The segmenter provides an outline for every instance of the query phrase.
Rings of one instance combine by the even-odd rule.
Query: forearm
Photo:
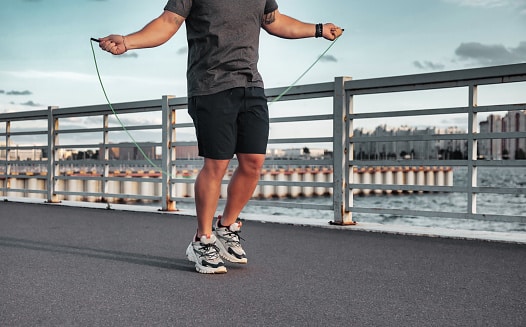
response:
[[[280,13],[278,9],[273,12],[265,15],[262,24],[263,28],[269,33],[282,38],[293,39],[313,37],[318,36],[330,40],[334,40],[342,34],[343,30],[332,23],[323,24],[323,27],[321,35],[316,35],[316,24],[302,22],[294,18]]]
[[[148,48],[155,47],[165,43],[178,31],[184,21],[184,18],[174,13],[167,11],[149,23],[139,31],[125,36],[113,34],[103,38],[99,39],[99,46],[104,50],[116,55],[119,55],[133,49]]]
[[[283,14],[279,14],[279,20],[275,23],[279,24],[279,28],[269,29],[268,30],[270,34],[283,38],[292,39],[306,38],[315,36],[315,24],[305,23],[289,16]]]
[[[160,16],[149,23],[139,31],[125,36],[125,41],[127,50],[135,49],[156,47],[165,43],[176,33],[184,21],[184,18],[169,12],[165,12]]]

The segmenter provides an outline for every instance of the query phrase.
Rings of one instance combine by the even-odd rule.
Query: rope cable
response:
[[[115,117],[134,145],[144,157],[147,162],[155,168],[159,170],[164,174],[168,176],[173,177],[170,173],[166,172],[160,167],[156,164],[153,161],[144,151],[122,121],[110,101],[104,86],[99,69],[95,51],[93,46],[93,42],[97,42],[97,39],[90,38],[90,44],[91,48],[96,71],[99,82],[105,98],[110,109]],[[270,102],[270,105],[278,101],[286,94],[309,72],[336,43],[338,39],[337,37],[326,49],[290,86],[289,85],[286,89]]]

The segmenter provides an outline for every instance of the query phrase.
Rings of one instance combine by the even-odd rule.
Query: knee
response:
[[[239,162],[239,169],[241,170],[246,174],[257,176],[259,176],[262,167],[264,162],[264,155],[263,157],[259,156],[252,156],[245,158]]]
[[[203,166],[201,170],[200,175],[203,174],[212,179],[222,179],[225,174],[228,167],[228,162],[224,163],[222,162],[210,161],[206,161],[205,159],[205,163]]]

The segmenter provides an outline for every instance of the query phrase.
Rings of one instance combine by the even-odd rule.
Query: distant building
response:
[[[464,157],[467,152],[466,142],[461,140],[425,140],[421,141],[411,140],[406,141],[359,142],[355,144],[354,153],[355,159],[362,160],[366,159],[373,160],[396,159],[450,159],[458,157]],[[388,127],[385,125],[380,125],[373,131],[369,131],[362,129],[358,129],[354,130],[354,136],[371,136],[386,137],[424,135],[455,134],[465,133],[466,132],[456,127],[441,128],[431,127],[424,129],[419,129],[412,127],[404,126],[393,128]]]
[[[509,159],[525,159],[526,143],[526,138],[518,138],[514,139],[485,139],[479,140],[478,153],[479,157],[496,160]],[[504,117],[494,114],[489,115],[486,121],[480,122],[480,133],[492,133],[515,132],[526,132],[526,111],[509,111]]]

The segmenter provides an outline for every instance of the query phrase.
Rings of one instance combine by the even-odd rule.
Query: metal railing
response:
[[[305,181],[261,180],[258,186],[305,187],[322,187],[331,189],[332,203],[327,205],[313,204],[301,204],[302,208],[334,211],[334,224],[354,224],[352,213],[381,214],[525,222],[526,215],[490,215],[477,213],[477,195],[483,193],[526,195],[526,188],[482,187],[477,185],[477,167],[524,167],[526,162],[518,160],[477,160],[477,142],[486,139],[509,139],[526,138],[526,132],[482,133],[478,132],[478,113],[526,110],[526,104],[522,103],[479,106],[477,94],[479,86],[526,82],[526,64],[503,66],[394,77],[360,80],[338,77],[334,82],[295,86],[276,103],[271,105],[271,129],[280,124],[329,123],[329,135],[318,135],[314,130],[306,137],[270,138],[269,146],[330,144],[333,156],[320,159],[299,159],[284,161],[278,158],[268,158],[265,165],[272,166],[287,165],[329,167],[332,172],[332,181]],[[112,140],[112,135],[123,131],[123,126],[111,121],[114,114],[107,104],[69,108],[50,107],[46,110],[0,114],[1,130],[0,157],[4,157],[0,166],[0,194],[9,198],[11,194],[26,196],[32,194],[40,196],[49,202],[57,202],[68,196],[91,197],[103,202],[109,199],[140,199],[146,201],[161,201],[162,210],[175,210],[177,201],[194,201],[177,193],[177,185],[194,183],[194,179],[181,177],[180,167],[197,167],[201,161],[190,158],[176,158],[176,147],[197,145],[195,141],[176,141],[179,130],[192,129],[194,125],[176,114],[187,109],[187,99],[165,96],[158,100],[114,104],[113,108],[118,115],[139,114],[155,117],[160,124],[129,124],[124,128],[131,134],[154,132],[162,138],[156,141],[138,142],[142,148],[160,148],[161,158],[134,160],[114,159],[111,154],[115,148],[136,147],[133,143],[117,145]],[[396,190],[422,192],[453,192],[465,194],[468,202],[466,212],[453,212],[363,207],[354,205],[353,194],[356,189]],[[436,158],[367,160],[354,158],[356,144],[375,142],[439,141],[460,140],[467,142],[467,158],[460,160],[440,160]],[[463,186],[404,185],[358,182],[355,177],[355,169],[367,167],[396,167],[448,166],[467,168],[467,184]],[[465,88],[468,105],[429,109],[372,111],[368,108],[364,113],[355,113],[355,100],[361,96],[448,89]],[[467,132],[454,134],[368,136],[354,136],[354,131],[359,122],[378,119],[417,118],[452,114],[463,115],[467,121]],[[323,114],[300,114],[278,117],[272,116],[275,106],[286,109],[294,103],[322,99],[333,101]],[[98,158],[70,160],[64,157],[64,152],[73,149],[99,149]],[[136,183],[155,188],[155,192],[123,192],[114,186],[122,183]],[[44,154],[38,159],[24,160],[17,155],[18,151],[40,151]],[[275,88],[265,90],[270,102],[277,98],[286,88]],[[299,206],[293,201],[273,201],[272,206],[291,207]],[[81,141],[84,134],[96,135],[95,141]],[[270,205],[267,201],[253,199],[251,205]],[[81,119],[80,126],[68,126],[67,121]],[[22,145],[24,139],[35,139],[36,145]],[[98,120],[98,126],[81,122],[87,119]],[[74,183],[91,183],[83,188],[75,188]],[[119,171],[119,167],[135,171],[127,174]],[[145,173],[151,171],[149,178],[145,178]],[[234,159],[230,165],[237,165]]]

